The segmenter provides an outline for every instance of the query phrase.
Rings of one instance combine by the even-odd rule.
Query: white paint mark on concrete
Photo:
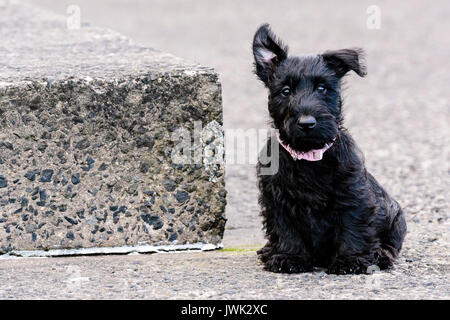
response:
[[[52,257],[63,256],[86,255],[111,254],[120,254],[143,253],[177,252],[180,251],[209,251],[223,248],[222,242],[218,245],[201,243],[194,243],[196,244],[168,245],[162,245],[158,246],[148,245],[126,246],[116,247],[97,247],[89,248],[67,249],[36,250],[14,250],[4,255],[0,255],[0,259],[39,257]]]

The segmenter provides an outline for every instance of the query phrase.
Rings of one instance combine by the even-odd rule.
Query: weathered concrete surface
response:
[[[222,124],[221,89],[217,74],[212,70],[155,50],[135,45],[128,39],[113,31],[85,26],[80,29],[68,30],[65,17],[12,1],[0,11],[0,253],[17,250],[128,246],[150,244],[155,245],[205,243],[217,245],[221,242],[225,223],[224,212],[225,207],[224,166],[186,165],[173,164],[170,153],[176,142],[171,141],[171,133],[182,127],[192,129],[196,120],[203,124]],[[206,143],[216,143],[213,138]]]

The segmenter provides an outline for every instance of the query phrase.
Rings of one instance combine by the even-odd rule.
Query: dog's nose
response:
[[[316,120],[313,116],[307,115],[302,115],[298,120],[298,126],[299,126],[301,130],[305,131],[312,130],[316,125]]]

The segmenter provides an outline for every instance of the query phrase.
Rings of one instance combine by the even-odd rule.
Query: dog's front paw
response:
[[[343,259],[336,259],[336,261],[329,266],[327,272],[327,273],[332,274],[342,275],[349,274],[359,274],[366,273],[367,268],[368,267],[363,264],[355,260],[356,261],[350,261]]]
[[[313,266],[309,264],[304,262],[299,256],[287,254],[274,254],[269,258],[265,261],[264,268],[265,270],[278,273],[296,273],[309,272],[313,270]]]
[[[259,250],[257,252],[258,257],[261,261],[261,262],[265,263],[271,258],[274,253],[274,249],[270,243],[267,243],[266,245]]]

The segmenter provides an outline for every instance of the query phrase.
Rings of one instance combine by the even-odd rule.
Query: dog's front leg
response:
[[[313,270],[312,258],[303,240],[301,239],[299,231],[293,226],[284,215],[286,211],[283,212],[282,208],[272,208],[272,212],[265,211],[265,223],[268,240],[267,244],[257,252],[260,259],[264,264],[264,269],[268,271],[280,273],[295,273],[308,272]]]

